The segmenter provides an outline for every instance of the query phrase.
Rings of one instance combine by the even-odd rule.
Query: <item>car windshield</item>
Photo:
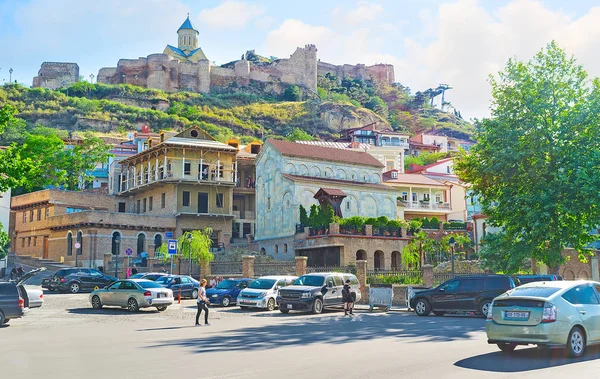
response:
[[[271,289],[275,283],[276,281],[272,279],[257,279],[250,283],[251,284],[247,287],[249,288],[254,289]]]
[[[555,293],[560,290],[560,288],[554,287],[517,287],[509,293],[511,297],[514,296],[523,296],[538,297],[547,298]]]
[[[129,279],[138,279],[143,277],[144,275],[145,274],[137,273],[139,274],[135,274],[129,277]]]
[[[298,278],[294,283],[294,285],[312,286],[316,287],[321,286],[323,286],[324,281],[324,277],[320,276],[305,275]]]
[[[215,287],[218,289],[231,289],[235,287],[237,283],[235,281],[231,280],[224,280]]]
[[[144,289],[157,288],[163,288],[161,285],[156,283],[157,282],[149,281],[142,281],[137,283]]]
[[[159,278],[154,282],[161,284],[165,284],[169,283],[172,279],[173,278],[168,276],[164,276]]]

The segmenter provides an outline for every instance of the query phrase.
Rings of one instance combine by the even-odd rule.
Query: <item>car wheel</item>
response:
[[[160,312],[165,311],[167,308],[167,306],[160,306],[156,308],[158,309],[157,310]]]
[[[312,313],[315,314],[319,314],[322,312],[323,308],[323,303],[321,299],[317,298],[314,302],[312,308]]]
[[[101,309],[103,306],[100,300],[99,296],[93,296],[92,301],[92,307],[95,309]]]
[[[430,314],[431,308],[430,303],[425,299],[420,299],[416,302],[415,307],[415,313],[419,316],[426,316]]]
[[[8,320],[4,318],[6,317],[5,316],[4,314],[1,310],[0,312],[0,325],[2,325],[8,322]]]
[[[79,293],[80,289],[81,289],[79,283],[74,282],[69,285],[69,291],[73,294]]]
[[[483,317],[487,317],[491,305],[491,301],[489,300],[484,300],[480,305],[479,310],[481,314]]]
[[[440,311],[433,311],[433,312],[436,316],[440,316],[440,317],[445,315],[446,312]]]
[[[128,305],[127,307],[130,312],[136,312],[139,310],[139,306],[137,300],[134,298],[130,298],[127,303]]]
[[[194,289],[191,294],[191,298],[193,299],[197,299],[198,297],[198,290],[196,289]]]
[[[518,344],[512,343],[497,343],[498,348],[503,352],[508,353],[513,352],[515,349],[517,345]]]
[[[280,312],[284,314],[288,314],[289,312],[289,310],[287,309],[281,309],[280,307]]]
[[[227,296],[226,296],[222,299],[222,303],[221,301],[223,307],[228,307],[231,303],[231,299]]]
[[[567,343],[567,355],[573,358],[577,358],[582,357],[585,351],[586,343],[584,333],[580,327],[575,327],[570,331]]]

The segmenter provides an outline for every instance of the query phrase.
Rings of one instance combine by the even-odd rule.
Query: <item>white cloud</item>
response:
[[[227,1],[214,8],[202,10],[199,14],[199,19],[204,23],[211,27],[218,28],[225,28],[240,29],[247,25],[251,21],[264,14],[266,9],[261,5],[253,4],[237,1]]]
[[[334,18],[338,18],[342,20],[351,25],[355,25],[367,23],[375,21],[384,11],[384,8],[379,4],[364,2],[359,2],[357,7],[349,10],[339,7],[334,9],[333,14]]]
[[[315,26],[307,24],[299,20],[293,19],[287,19],[279,27],[268,34],[265,42],[265,49],[269,54],[281,57],[287,57],[294,51],[296,47],[301,47],[307,44],[315,44],[320,49],[332,48],[332,43],[336,38],[336,34],[328,28],[323,26]]]

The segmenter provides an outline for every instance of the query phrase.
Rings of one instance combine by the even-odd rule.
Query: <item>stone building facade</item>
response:
[[[79,67],[76,63],[54,62],[43,62],[37,76],[33,78],[33,87],[39,87],[53,89],[69,86],[75,83],[79,80]]]
[[[386,216],[391,219],[396,219],[396,190],[380,183],[383,164],[367,153],[359,152],[273,140],[268,140],[256,158],[256,196],[257,222],[255,239],[260,249],[278,259],[289,259],[295,255],[294,247],[294,237],[299,219],[299,205],[303,206],[307,209],[318,202],[314,197],[321,188],[333,188],[343,191],[345,197],[340,206],[343,217],[359,216],[370,217]]]

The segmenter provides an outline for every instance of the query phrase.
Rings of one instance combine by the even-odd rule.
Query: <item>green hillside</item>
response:
[[[19,140],[24,132],[40,125],[73,132],[92,131],[114,134],[140,129],[142,125],[148,125],[154,131],[165,129],[179,129],[192,125],[199,125],[222,142],[234,136],[245,142],[258,138],[283,138],[296,128],[302,129],[316,138],[335,138],[342,129],[361,126],[374,122],[380,125],[391,125],[394,129],[415,132],[420,129],[434,127],[451,131],[467,136],[473,131],[472,126],[454,115],[431,108],[425,103],[417,104],[401,85],[377,88],[368,82],[328,77],[319,77],[319,95],[305,93],[296,86],[289,86],[282,95],[268,94],[260,84],[254,83],[247,87],[231,87],[209,95],[187,92],[171,93],[127,85],[109,85],[81,82],[56,91],[39,88],[30,89],[19,85],[7,85],[0,87],[0,107],[9,104],[17,109],[17,117],[26,121],[25,131],[8,128],[0,137],[0,145]]]

